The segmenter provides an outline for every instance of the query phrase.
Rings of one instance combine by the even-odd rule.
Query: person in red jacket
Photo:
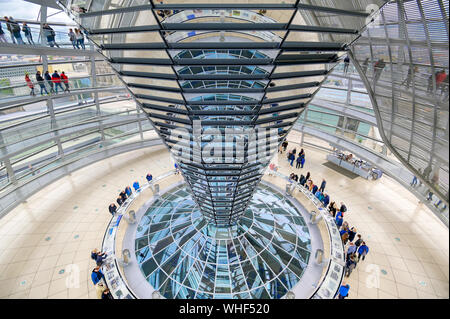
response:
[[[69,87],[69,80],[64,71],[62,71],[61,76],[60,74],[61,79],[65,86],[66,87],[64,91],[70,92]]]
[[[63,92],[64,90],[61,84],[61,78],[57,71],[55,69],[55,71],[52,75],[51,79],[55,86],[56,93],[58,93],[58,86],[60,87]]]
[[[27,84],[27,86],[31,89],[30,94],[30,95],[35,96],[34,87],[34,85],[29,77],[28,73],[26,73],[25,76],[25,80]]]

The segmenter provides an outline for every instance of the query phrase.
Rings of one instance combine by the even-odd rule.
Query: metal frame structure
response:
[[[77,1],[59,1],[65,9],[85,31],[115,69],[146,114],[177,162],[195,200],[206,218],[214,224],[227,226],[236,223],[244,212],[255,188],[271,158],[323,81],[346,49],[346,44],[354,40],[370,15],[365,9],[369,3],[384,4],[386,1],[355,1],[351,3],[315,4],[305,4],[297,0],[292,0],[282,4],[253,3],[247,4],[207,3],[185,4],[179,3],[157,4],[152,1],[123,1],[120,7],[112,7],[112,3],[92,0],[84,3],[83,13],[75,12]],[[268,12],[265,17],[256,16],[255,10],[285,11],[286,23],[277,23]],[[243,150],[237,150],[238,140],[227,140],[226,129],[239,129]],[[269,128],[276,131],[272,140],[265,139],[252,143],[249,131],[262,133],[264,137],[269,136]],[[244,87],[243,80],[255,83],[257,79],[263,87]],[[206,154],[211,148],[223,150],[219,157]],[[248,160],[256,153],[265,155],[262,160]],[[237,24],[232,13],[238,11],[240,20]],[[186,53],[194,58],[180,58],[179,53]],[[294,72],[280,71],[288,65]],[[305,77],[314,77],[310,82],[304,82]],[[199,86],[193,82],[201,80],[203,84]],[[197,15],[190,15],[195,8]],[[211,16],[220,12],[221,17]],[[253,22],[245,17],[253,16]],[[282,85],[284,79],[291,82]],[[206,88],[205,82],[213,85]],[[253,73],[257,67],[261,72]],[[193,88],[185,88],[186,83]],[[161,11],[165,17],[160,19]]]
[[[449,130],[448,85],[448,43],[449,39],[448,16],[448,0],[424,1],[419,0],[409,1],[399,0],[388,4],[380,10],[380,18],[373,22],[351,46],[352,60],[366,85],[371,98],[381,135],[386,145],[406,167],[414,173],[420,181],[430,188],[429,195],[436,196],[447,205],[449,201],[448,191],[449,187]],[[385,71],[374,64],[382,59],[386,65]],[[424,83],[428,83],[428,88],[424,90]],[[437,72],[444,72],[444,77]]]

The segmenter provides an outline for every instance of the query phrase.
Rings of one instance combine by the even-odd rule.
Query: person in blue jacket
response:
[[[322,202],[325,207],[327,207],[330,201],[330,198],[328,194],[324,193],[323,195],[324,195]]]
[[[350,288],[350,285],[345,283],[343,283],[340,288],[339,291],[338,299],[346,299],[344,298],[348,297],[348,293]]]
[[[321,192],[325,192],[324,191],[326,185],[326,181],[327,180],[323,179],[321,185],[319,189]]]
[[[128,186],[125,188],[125,192],[128,197],[132,194],[132,190],[130,186]]]
[[[102,280],[103,277],[104,279],[104,275],[101,270],[99,266],[98,266],[94,268],[91,274],[91,278],[94,285],[95,285]]]
[[[342,215],[338,215],[337,213],[336,218],[336,224],[338,227],[339,229],[342,226],[343,222],[343,217]]]
[[[368,246],[364,243],[366,242],[362,242],[361,246],[359,246],[358,251],[358,262],[361,258],[362,255],[362,260],[364,260],[366,255],[368,254],[369,250]]]
[[[305,163],[305,157],[304,154],[301,158],[301,167],[302,169]]]
[[[312,189],[312,193],[315,194],[317,192],[318,188],[317,184],[316,186],[315,184]]]
[[[133,184],[133,188],[134,188],[137,193],[139,189],[140,188],[138,180],[137,182],[136,180]]]
[[[146,176],[146,178],[149,184],[151,182],[153,177],[152,176],[149,172]]]

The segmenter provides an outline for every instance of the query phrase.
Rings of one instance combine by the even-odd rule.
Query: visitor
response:
[[[125,201],[123,201],[121,196],[117,196],[119,197],[116,199],[116,201],[120,207],[124,202]]]
[[[347,255],[346,259],[348,260],[351,256],[355,254],[357,250],[357,246],[354,243],[350,242],[348,248],[347,247],[346,257]]]
[[[116,214],[117,210],[117,206],[113,203],[109,205],[109,212],[114,216]]]
[[[417,178],[414,174],[412,182],[409,184],[413,187],[415,187],[417,184]]]
[[[355,245],[357,249],[359,248],[363,241],[361,234],[357,234],[357,238],[359,238],[355,241]]]
[[[340,228],[342,226],[343,222],[343,216],[338,213],[337,215],[336,213],[336,217],[335,221],[338,228]]]
[[[345,272],[345,276],[348,277],[349,277],[352,271],[353,271],[357,264],[357,259],[356,257],[352,255],[347,261],[346,263]]]
[[[349,231],[349,241],[352,242],[353,242],[354,239],[356,235],[357,231],[355,227],[352,227]]]
[[[305,155],[303,154],[301,158],[301,168],[303,168],[305,163]]]
[[[84,35],[81,29],[75,29],[75,31],[77,42],[77,46],[80,46],[84,51],[85,47],[84,40]]]
[[[306,174],[305,178],[307,182],[309,180],[311,175],[310,172],[307,172],[307,176]]]
[[[301,163],[301,156],[298,156],[296,160],[296,169],[298,169],[300,167]]]
[[[8,32],[9,31],[11,39],[13,44],[16,44],[16,42],[15,38],[13,34],[12,28],[12,24],[7,16],[4,17],[6,24]]]
[[[125,188],[125,192],[128,197],[130,197],[132,193],[132,190],[130,186],[128,186]]]
[[[108,288],[107,288],[103,291],[101,299],[114,299]]]
[[[149,184],[151,183],[153,178],[151,174],[149,172],[146,176],[146,178]]]
[[[101,266],[103,262],[103,260],[107,258],[107,256],[106,252],[101,252],[96,249],[94,249],[91,253],[91,259],[92,259],[96,262],[97,266]]]
[[[54,86],[50,75],[49,72],[50,71],[45,71],[44,76],[45,80],[50,87],[50,92],[52,93],[56,92],[54,90]]]
[[[380,59],[375,63],[374,68],[374,83],[375,85],[378,81],[382,73],[384,68],[385,68],[386,64],[384,60],[385,59]]]
[[[324,197],[323,193],[319,190],[317,190],[316,194],[315,192],[315,196],[321,203]]]
[[[63,92],[64,90],[61,84],[61,77],[58,73],[57,70],[55,70],[51,77],[53,84],[54,82],[56,94],[58,93],[58,87],[60,87]]]
[[[428,197],[427,196],[427,201],[431,201],[433,197],[434,193],[433,192],[429,190]]]
[[[30,88],[31,92],[30,90],[30,95],[35,96],[34,87],[34,86],[30,78],[29,77],[28,73],[27,72],[25,75],[25,79],[27,86]]]
[[[298,156],[302,156],[305,155],[304,149],[302,147],[298,155]]]
[[[293,153],[292,150],[289,154],[288,160],[290,161],[290,165],[292,168],[293,164],[294,160],[295,160],[295,153]]]
[[[318,189],[318,186],[313,184],[312,189],[311,190],[314,195],[317,191]]]
[[[327,207],[330,201],[330,198],[328,194],[324,193],[323,196],[322,203],[325,208]]]
[[[366,255],[368,254],[369,250],[369,249],[365,242],[362,242],[358,249],[358,262],[362,256],[362,260],[364,260]]]
[[[139,191],[140,186],[138,181],[136,181],[132,184],[134,185],[132,185],[136,192],[140,192]]]
[[[340,203],[341,205],[340,210],[343,214],[344,213],[348,210],[347,209],[346,205],[342,202]]]
[[[27,23],[23,22],[22,29],[22,30],[24,33],[27,40],[30,45],[34,45],[35,44],[33,40],[31,30]]]
[[[348,69],[350,61],[350,59],[348,55],[347,55],[344,60],[344,74],[347,74]]]
[[[349,296],[348,295],[350,287],[350,285],[343,282],[339,290],[338,299],[344,299]]]
[[[69,87],[69,80],[64,71],[62,71],[61,76],[60,74],[61,79],[65,86],[64,92],[65,91],[70,92]]]
[[[96,285],[95,286],[96,291],[96,295],[98,299],[102,299],[102,296],[105,289],[106,289],[104,285],[101,282]]]
[[[335,218],[337,210],[337,207],[334,201],[330,203],[328,209],[331,214],[333,217],[334,218]]]
[[[80,47],[78,45],[76,35],[70,27],[68,34],[69,40],[70,40],[72,44],[74,49],[80,49]]]
[[[319,189],[321,192],[325,192],[324,191],[326,185],[326,181],[327,180],[323,179],[321,185]]]
[[[343,228],[340,232],[341,238],[344,245],[346,245],[349,237],[348,230],[348,228],[347,227],[343,227]]]
[[[288,144],[288,143],[285,139],[282,144],[283,150],[284,151],[286,151]]]
[[[17,44],[25,44],[21,36],[21,31],[19,23],[18,23],[11,17],[9,17],[8,20],[9,24],[11,27],[11,31],[10,31],[12,35],[12,39],[15,39],[17,42]]]
[[[449,94],[449,77],[448,73],[443,81],[442,80],[441,87],[441,91],[440,95],[441,97],[444,93],[444,99],[447,99]]]
[[[8,43],[6,42],[8,42],[5,36],[5,34],[2,28],[1,21],[0,24],[0,42]]]
[[[101,266],[96,266],[93,270],[91,274],[91,278],[94,285],[97,285],[103,278],[104,280],[104,275],[101,270],[100,267]]]
[[[47,95],[49,94],[45,86],[44,78],[41,75],[40,71],[37,71],[36,74],[36,80],[39,85],[41,90],[40,89],[40,94],[43,95],[43,92],[44,90]]]
[[[55,39],[55,35],[56,35],[53,29],[46,23],[43,27],[42,29],[43,29],[44,36],[46,37],[48,45],[51,47],[53,47],[55,46],[59,48],[59,46],[56,42]]]
[[[127,193],[126,195],[125,191],[121,191],[119,195],[121,198],[124,203],[127,199]]]
[[[178,164],[176,163],[174,163],[175,173],[175,175],[178,175],[180,173]]]

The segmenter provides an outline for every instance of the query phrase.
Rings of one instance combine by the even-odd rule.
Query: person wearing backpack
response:
[[[47,95],[49,94],[45,86],[44,78],[41,76],[40,71],[37,71],[36,74],[36,80],[39,85],[41,90],[40,93],[42,96],[44,90]]]
[[[12,23],[11,23],[9,18],[6,16],[4,16],[5,22],[6,22],[7,30],[9,31],[11,39],[13,44],[16,44],[16,42],[15,38],[13,34],[12,27]]]
[[[74,49],[80,49],[77,42],[76,35],[70,27],[68,34],[69,40],[70,40],[72,44]]]
[[[54,88],[54,87],[51,76],[50,77],[49,71],[45,71],[44,76],[45,80],[50,87],[50,93],[55,93]]]
[[[11,28],[13,36],[16,40],[18,45],[19,44],[25,44],[21,36],[21,30],[19,24],[11,17],[9,17],[9,20],[11,24]]]
[[[30,45],[34,45],[35,44],[33,40],[31,30],[27,23],[23,22],[22,29]]]
[[[53,29],[46,23],[43,27],[44,36],[45,36],[50,47],[54,47],[55,46],[59,48],[59,46],[56,42],[55,39],[55,35],[56,35]]]
[[[104,278],[104,274],[102,272],[100,268],[100,266],[96,266],[93,270],[91,274],[91,279],[94,285],[96,285]]]

